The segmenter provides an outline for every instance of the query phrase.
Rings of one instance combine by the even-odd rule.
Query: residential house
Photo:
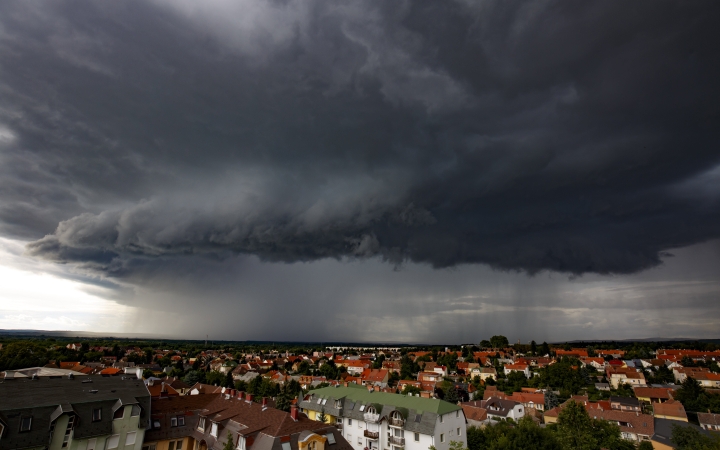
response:
[[[518,420],[525,415],[525,409],[522,404],[511,400],[504,399],[497,397],[492,397],[480,402],[482,408],[486,409],[488,419],[493,420],[504,420],[509,419]]]
[[[592,409],[588,411],[590,416],[595,419],[600,419],[615,423],[620,427],[621,435],[623,439],[635,442],[649,441],[654,434],[654,418],[650,415],[632,412],[613,410]]]
[[[350,385],[349,386],[329,387],[315,390],[308,394],[299,405],[311,419],[316,419],[321,411],[325,413],[331,423],[335,423],[342,431],[344,437],[352,444],[354,449],[425,450],[432,445],[438,450],[449,450],[450,441],[457,441],[466,446],[465,432],[466,428],[465,417],[461,407],[442,400],[372,391],[365,387]]]
[[[635,398],[629,397],[625,397],[611,396],[609,399],[611,405],[611,409],[615,410],[624,411],[637,412],[641,412],[642,410],[639,400]]]
[[[151,396],[151,398],[155,399],[171,397],[176,397],[180,396],[180,393],[163,380],[155,378],[152,378],[145,381],[148,390]]]
[[[362,381],[361,384],[363,385],[378,386],[383,388],[387,386],[389,378],[389,371],[385,369],[366,369],[361,376]]]
[[[192,433],[195,444],[192,450],[221,450],[228,444],[238,450],[352,450],[352,447],[337,428],[330,424],[312,420],[299,413],[298,408],[293,405],[289,413],[270,407],[265,402],[259,403],[252,401],[252,395],[240,393],[235,395],[228,393],[220,396],[198,412],[197,424]]]
[[[487,410],[480,406],[481,401],[472,401],[470,402],[465,402],[461,403],[461,406],[465,415],[466,421],[468,426],[484,427],[488,423],[488,419]]]
[[[589,365],[593,367],[598,370],[604,370],[606,363],[604,359],[600,357],[580,357],[580,361],[583,366]]]
[[[436,383],[442,381],[443,376],[440,374],[436,372],[419,372],[417,377],[418,381]]]
[[[219,398],[220,394],[212,394],[192,395],[157,399],[153,399],[151,407],[151,422],[150,427],[146,432],[142,450],[192,450],[195,445],[193,434],[198,424],[199,412],[207,407],[210,403]]]
[[[140,450],[150,418],[150,396],[142,380],[117,377],[76,377],[71,374],[65,377],[5,378],[0,387],[0,450],[32,449],[39,450]]]
[[[616,389],[622,384],[627,384],[633,387],[646,387],[646,381],[643,372],[638,372],[633,369],[625,369],[627,370],[615,371],[610,371],[610,383],[613,388]]]
[[[702,434],[711,437],[712,433],[696,425],[689,423],[666,419],[660,419],[656,418],[654,421],[654,433],[651,438],[651,442],[653,446],[654,450],[673,450],[677,449],[677,445],[672,442],[672,437],[674,428],[679,426],[682,427],[693,428]]]
[[[673,399],[672,393],[674,389],[670,388],[642,387],[634,387],[633,389],[634,393],[638,400],[648,403],[662,403],[667,401]]]
[[[709,369],[702,367],[673,367],[673,373],[676,383],[681,384],[689,377],[693,378],[697,380],[701,376],[706,373],[710,373]]]
[[[573,357],[577,358],[588,357],[587,349],[575,348],[570,350],[556,349],[555,352],[557,357],[559,358],[563,356],[569,357]]]
[[[504,372],[506,376],[513,372],[517,372],[522,373],[526,378],[530,378],[531,374],[530,373],[529,365],[525,364],[505,364],[504,367]]]
[[[698,413],[698,420],[701,428],[705,430],[720,431],[720,414],[706,413]]]
[[[687,422],[688,418],[685,409],[681,402],[674,400],[669,400],[663,403],[652,403],[654,417],[656,418],[673,420]]]
[[[715,389],[720,388],[720,374],[718,374],[707,371],[708,372],[703,372],[699,373],[695,379],[699,382],[702,387],[708,389]]]
[[[488,378],[497,379],[497,373],[495,368],[487,367],[480,368],[473,368],[471,372],[472,377],[479,376],[481,381],[485,382]]]

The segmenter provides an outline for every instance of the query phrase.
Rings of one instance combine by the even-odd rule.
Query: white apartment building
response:
[[[369,390],[364,386],[351,385],[346,386],[329,387],[311,391],[300,404],[301,409],[312,419],[318,420],[319,414],[324,413],[328,422],[335,423],[347,441],[351,443],[355,450],[373,449],[388,450],[426,450],[432,445],[438,450],[448,450],[451,441],[458,441],[466,445],[466,426],[465,417],[461,407],[441,400],[381,392]]]

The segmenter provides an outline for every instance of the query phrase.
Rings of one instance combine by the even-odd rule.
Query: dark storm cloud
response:
[[[574,273],[630,273],[659,264],[662,251],[711,239],[720,235],[718,92],[720,41],[717,31],[720,5],[711,2],[631,4],[624,2],[347,2],[194,2],[177,0],[114,3],[5,1],[0,4],[0,221],[3,234],[35,240],[28,250],[39,257],[74,263],[119,277],[129,277],[155,260],[196,253],[218,258],[242,252],[270,261],[307,261],[328,258],[379,256],[391,262],[415,261],[442,268],[470,262],[533,273],[545,269]]]

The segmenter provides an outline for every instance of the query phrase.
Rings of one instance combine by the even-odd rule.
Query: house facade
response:
[[[31,378],[7,380],[0,384],[0,450],[141,450],[145,432],[150,420],[150,394],[142,381],[133,378],[111,377],[78,377],[68,376],[63,378]]]
[[[335,424],[355,450],[373,449],[404,450],[426,450],[432,445],[438,450],[448,450],[451,441],[458,441],[466,445],[466,425],[464,413],[458,405],[435,399],[373,391],[361,386],[348,385],[318,389],[307,395],[300,404],[301,409],[309,418],[317,420],[324,413],[327,421]]]

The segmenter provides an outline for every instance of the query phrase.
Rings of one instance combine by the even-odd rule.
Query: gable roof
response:
[[[653,411],[655,416],[661,415],[675,417],[683,418],[687,419],[687,415],[684,407],[681,402],[674,400],[670,400],[663,403],[652,403]]]

